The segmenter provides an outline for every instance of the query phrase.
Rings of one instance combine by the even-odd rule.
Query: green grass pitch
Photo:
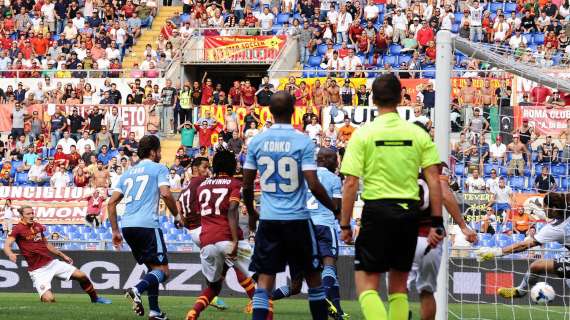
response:
[[[130,305],[123,296],[105,296],[113,300],[113,305],[92,305],[84,294],[56,294],[57,304],[41,304],[36,294],[8,293],[0,293],[0,319],[13,320],[38,320],[101,320],[146,319],[146,317],[138,317],[130,310]],[[570,312],[565,315],[563,307],[553,307],[547,312],[544,307],[520,308],[513,308],[506,306],[482,305],[463,305],[463,319],[498,319],[502,320],[541,319],[568,319]],[[285,299],[275,302],[275,320],[310,320],[307,301],[297,299]],[[221,312],[209,307],[199,319],[212,320],[240,320],[251,319],[251,316],[243,313],[243,309],[247,302],[246,298],[224,298],[230,309]],[[161,307],[172,320],[184,319],[187,309],[193,305],[195,297],[183,296],[165,296],[160,298]],[[363,320],[356,301],[343,301],[343,306],[353,320]],[[450,305],[450,310],[458,316],[462,311],[459,304]],[[413,319],[419,319],[418,310],[418,304],[412,303],[411,308],[414,315]],[[451,314],[448,319],[458,319]],[[146,307],[146,297],[143,301]]]

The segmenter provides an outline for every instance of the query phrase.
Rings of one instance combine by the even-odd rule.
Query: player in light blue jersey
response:
[[[294,109],[295,98],[285,91],[280,91],[271,96],[270,109],[276,124],[264,132],[254,137],[249,144],[247,157],[244,167],[243,196],[250,218],[250,231],[255,231],[258,216],[254,206],[253,185],[258,170],[260,174],[261,196],[261,207],[260,220],[255,239],[255,247],[250,270],[258,274],[258,286],[253,299],[253,320],[265,320],[269,311],[269,293],[274,287],[276,273],[283,272],[288,264],[291,274],[303,275],[309,287],[309,303],[313,319],[327,320],[327,309],[326,294],[320,280],[321,263],[314,230],[306,204],[306,195],[309,188],[313,194],[325,207],[334,211],[338,211],[317,177],[314,155],[314,143],[306,136],[296,131],[290,124]]]
[[[329,302],[329,315],[335,319],[348,319],[349,315],[345,314],[342,309],[340,303],[340,295],[339,284],[336,269],[336,261],[338,257],[338,243],[337,234],[335,226],[335,214],[324,206],[310,193],[307,196],[307,201],[306,206],[310,213],[315,229],[316,236],[320,254],[323,259],[324,268],[322,274],[322,282],[325,289],[327,298]],[[317,158],[317,175],[319,180],[333,201],[336,207],[340,208],[342,196],[341,192],[342,186],[340,178],[334,173],[338,166],[338,156],[332,149],[326,148],[321,148],[318,153]],[[272,295],[274,300],[278,300],[282,298],[297,294],[300,292],[302,284],[302,278],[297,275],[291,274],[292,281],[291,287],[287,286],[281,287],[273,291]]]
[[[170,191],[168,179],[169,171],[164,165],[160,164],[161,154],[160,140],[155,136],[149,135],[143,137],[140,141],[137,153],[141,161],[123,174],[119,182],[113,192],[108,204],[108,210],[113,236],[113,245],[118,248],[122,245],[124,237],[138,263],[143,264],[148,268],[148,272],[137,285],[126,290],[126,297],[132,301],[134,312],[140,316],[144,316],[144,309],[141,299],[141,295],[144,291],[148,291],[149,310],[149,320],[167,320],[166,314],[160,310],[158,302],[159,284],[165,281],[169,274],[167,252],[162,231],[159,226],[158,218],[159,202],[161,197],[172,214],[177,218],[178,214],[176,203]],[[117,204],[124,199],[125,211],[121,220],[121,231],[117,222]]]

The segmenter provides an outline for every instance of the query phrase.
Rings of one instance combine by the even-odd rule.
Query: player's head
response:
[[[161,150],[160,141],[157,136],[151,135],[146,135],[141,138],[137,152],[137,154],[141,160],[145,159],[149,159],[155,162],[160,162],[161,158]]]
[[[279,91],[271,96],[270,101],[270,110],[276,123],[290,123],[292,115],[294,111],[295,97],[286,91]]]
[[[18,209],[18,211],[21,217],[22,222],[29,225],[33,224],[33,223],[35,219],[35,215],[34,211],[32,207],[27,205],[24,205]]]
[[[380,108],[396,108],[401,101],[402,97],[401,93],[402,87],[400,80],[394,75],[390,73],[377,77],[374,81],[372,85],[372,100],[375,105]]]
[[[327,168],[330,171],[334,173],[336,170],[338,166],[338,160],[337,153],[331,149],[323,147],[319,149],[319,151],[317,155],[317,165],[323,167]]]
[[[192,169],[192,174],[196,176],[209,176],[210,173],[209,168],[209,162],[208,158],[204,157],[196,157],[193,161],[191,165]]]
[[[221,149],[213,156],[213,174],[215,175],[226,174],[232,176],[236,173],[237,163],[234,153],[226,149]]]
[[[566,219],[566,212],[570,201],[570,197],[568,193],[555,192],[551,192],[546,194],[544,198],[544,207],[548,218],[555,219],[561,218]]]

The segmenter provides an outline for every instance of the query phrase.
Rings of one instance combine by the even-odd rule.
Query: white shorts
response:
[[[425,291],[432,293],[436,292],[437,284],[437,278],[441,261],[442,251],[442,247],[440,243],[436,248],[431,248],[426,256],[425,251],[429,245],[426,237],[418,237],[414,259],[407,283],[408,290],[411,291],[414,285],[418,293]]]
[[[61,279],[66,281],[70,279],[72,274],[78,269],[74,266],[59,260],[55,259],[45,266],[35,270],[29,272],[31,278],[34,286],[41,297],[45,293],[51,289],[51,282],[54,277]]]
[[[250,244],[244,240],[238,241],[238,252],[236,260],[227,259],[226,254],[230,253],[232,248],[232,241],[223,241],[208,245],[201,249],[200,257],[201,257],[202,272],[208,282],[213,283],[221,280],[224,274],[224,264],[240,271],[246,275],[251,275],[248,269],[251,261],[252,250]]]
[[[544,244],[550,242],[556,242],[561,244],[570,243],[570,230],[566,230],[570,227],[570,218],[565,221],[558,223],[554,221],[545,225],[534,235],[534,239],[541,244]]]
[[[200,235],[202,227],[200,225],[200,227],[193,229],[189,231],[191,238],[192,241],[199,247],[201,247],[200,239]]]

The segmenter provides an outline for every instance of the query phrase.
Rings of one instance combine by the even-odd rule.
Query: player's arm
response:
[[[303,174],[309,188],[316,199],[328,209],[332,211],[337,216],[339,208],[333,203],[327,192],[318,179],[317,175],[316,170],[304,170]]]
[[[238,237],[239,210],[239,206],[240,202],[235,200],[230,200],[230,204],[228,209],[228,213],[227,217],[232,238],[232,242],[233,246],[231,253],[229,255],[230,258],[235,258],[237,253],[238,247],[239,235]]]
[[[15,237],[8,235],[4,242],[4,246],[3,250],[6,255],[9,259],[11,261],[14,263],[16,263],[17,259],[17,255],[12,251],[12,246],[16,239]]]
[[[178,218],[178,207],[176,201],[173,196],[168,185],[161,185],[159,188],[161,197],[170,211],[172,215],[176,218]]]
[[[183,228],[182,217],[179,218],[181,219],[176,219],[174,223],[176,228],[180,229]],[[182,211],[182,205],[179,198],[179,200],[176,201],[176,207],[178,212],[181,213]]]
[[[439,166],[434,164],[424,168],[424,176],[428,185],[430,206],[431,206],[432,227],[428,236],[428,241],[433,248],[443,239],[443,235],[438,233],[438,229],[444,229],[442,214],[442,194],[440,182]]]
[[[460,228],[463,233],[466,237],[466,240],[472,243],[477,242],[477,235],[473,230],[468,227],[463,217],[458,203],[454,195],[451,191],[449,187],[448,183],[446,179],[440,179],[442,194],[443,203],[448,212]]]
[[[58,249],[51,244],[46,240],[46,246],[48,250],[51,254],[61,258],[62,259],[66,262],[70,264],[73,264],[73,260]]]
[[[359,185],[359,177],[350,175],[346,175],[345,177],[343,189],[342,208],[341,212],[340,225],[343,232],[343,240],[346,244],[352,241],[352,233],[350,229],[350,222],[352,215]]]
[[[123,196],[122,191],[115,190],[112,194],[110,199],[109,199],[107,208],[108,210],[108,216],[111,226],[113,237],[113,243],[116,247],[120,247],[122,242],[122,238],[121,234],[119,230],[117,219],[117,207],[118,203],[122,200]]]
[[[496,257],[512,254],[525,251],[535,246],[540,245],[540,243],[533,238],[529,238],[521,242],[516,243],[503,248],[490,248],[486,247],[478,249],[476,252],[477,257],[476,257],[478,261],[486,261],[491,260]]]
[[[248,214],[248,223],[250,232],[256,232],[256,224],[258,217],[258,215],[255,209],[254,200],[254,183],[257,172],[257,169],[247,169],[243,168],[243,177],[242,192],[244,201]]]

